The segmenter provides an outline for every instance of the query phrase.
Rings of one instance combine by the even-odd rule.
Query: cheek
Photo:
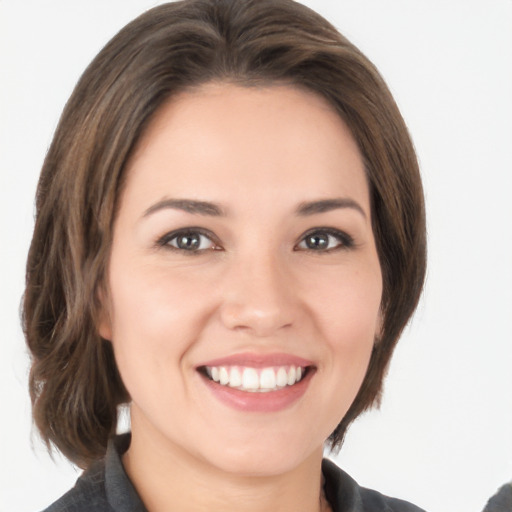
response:
[[[366,374],[379,326],[381,293],[380,273],[369,277],[364,275],[348,274],[338,280],[332,279],[324,284],[323,293],[318,293],[319,298],[316,304],[317,329],[321,332],[329,356],[323,359],[323,366],[318,370],[327,378],[321,400],[321,408],[326,416],[326,423],[330,429],[327,435],[331,433],[349,409],[359,390]]]
[[[188,323],[188,319],[199,314],[201,298],[205,296],[204,290],[197,286],[187,278],[187,272],[178,273],[171,272],[167,269],[149,265],[133,266],[124,272],[122,266],[118,264],[116,271],[112,273],[110,281],[113,307],[113,320],[114,338],[117,331],[119,339],[122,334],[131,338],[134,333],[142,333],[145,339],[155,341],[154,336],[162,341],[169,340],[191,327],[199,327],[199,322]]]
[[[334,272],[330,275],[319,276],[315,282],[315,289],[311,291],[311,307],[315,309],[312,315],[316,323],[315,327],[322,337],[328,357],[323,358],[324,366],[319,369],[329,380],[328,388],[323,405],[334,423],[333,428],[345,413],[355,397],[364,379],[380,324],[380,308],[382,289],[380,267],[373,265],[361,270],[354,269],[344,272]]]
[[[201,326],[207,316],[206,309],[201,307],[201,297],[206,296],[203,292],[182,279],[173,278],[171,283],[168,276],[169,272],[150,266],[131,266],[130,270],[125,272],[121,264],[111,265],[110,286],[111,302],[112,338],[116,359],[123,380],[132,397],[149,386],[151,382],[163,385],[171,378],[177,377],[180,369],[185,362],[183,357],[200,332]],[[168,368],[179,370],[171,375]]]
[[[360,345],[369,342],[373,344],[378,329],[380,318],[380,307],[382,292],[382,285],[379,267],[374,267],[367,270],[325,273],[324,275],[317,275],[314,281],[314,289],[310,290],[310,304],[315,310],[313,317],[317,319],[317,327],[324,333],[327,340],[337,347],[357,350]]]

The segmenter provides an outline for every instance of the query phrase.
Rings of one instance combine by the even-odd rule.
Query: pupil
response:
[[[307,240],[307,244],[310,249],[323,249],[327,247],[328,245],[328,235],[324,234],[320,235],[318,234],[314,234],[316,235],[310,235]]]
[[[182,249],[192,250],[193,249],[197,249],[199,246],[200,241],[198,235],[192,235],[184,235],[178,238],[178,247]]]

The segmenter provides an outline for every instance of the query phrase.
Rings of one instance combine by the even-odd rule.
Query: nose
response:
[[[226,328],[233,330],[244,331],[258,337],[266,337],[274,335],[278,331],[291,327],[297,317],[297,304],[294,296],[293,283],[284,265],[278,263],[277,258],[267,257],[254,256],[238,263],[231,268],[225,282],[222,303],[220,310],[221,320]]]

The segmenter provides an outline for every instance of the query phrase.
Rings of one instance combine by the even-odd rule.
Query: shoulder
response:
[[[96,462],[90,466],[77,481],[75,487],[42,512],[112,512],[116,511],[137,512],[147,512],[142,502],[124,469],[122,462],[122,456],[128,448],[131,440],[129,433],[111,439],[107,447],[105,458]]]
[[[77,481],[74,487],[42,512],[112,512],[113,510],[110,506],[107,499],[105,487],[105,473],[103,461],[100,461],[89,468]]]
[[[325,491],[328,499],[335,512],[425,512],[424,510],[406,501],[386,496],[376,491],[359,486],[356,481],[338,467],[330,460],[324,459],[322,469],[325,481]]]
[[[499,490],[488,502],[483,512],[504,512],[512,510],[512,481],[510,483],[503,485]]]
[[[409,502],[399,499],[386,496],[376,491],[369,489],[360,487],[362,498],[364,505],[363,510],[374,511],[397,512],[425,512],[424,510]]]

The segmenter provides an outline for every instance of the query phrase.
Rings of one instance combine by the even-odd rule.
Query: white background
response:
[[[429,267],[425,294],[417,315],[403,337],[391,367],[382,408],[361,418],[351,429],[337,462],[363,485],[412,501],[432,512],[479,512],[488,498],[503,482],[512,479],[512,74],[512,0],[310,0],[306,2],[330,20],[374,61],[392,89],[413,135],[422,168],[428,211]],[[33,200],[38,173],[61,110],[81,72],[108,39],[137,14],[159,2],[148,0],[0,0],[0,301],[1,342],[0,347],[0,512],[41,510],[71,486],[79,473],[58,457],[52,462],[31,430],[30,409],[26,388],[28,361],[19,322],[19,303],[23,288],[25,259],[32,230]]]

